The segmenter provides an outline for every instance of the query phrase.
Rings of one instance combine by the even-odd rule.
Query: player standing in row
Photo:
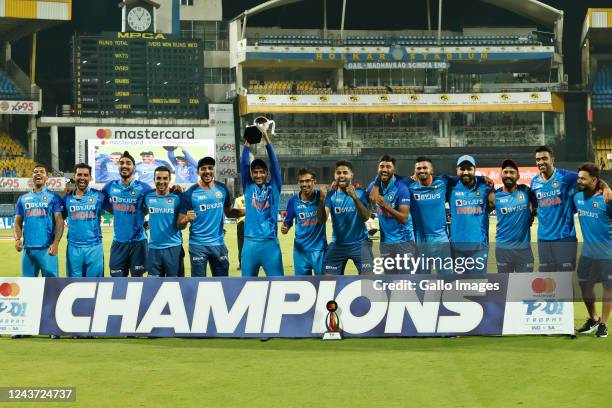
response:
[[[380,157],[377,172],[379,177],[366,189],[369,195],[376,185],[378,192],[374,197],[372,204],[378,216],[380,232],[381,233],[380,254],[382,258],[394,258],[398,255],[402,258],[406,253],[411,259],[415,253],[415,248],[412,221],[410,214],[410,192],[407,186],[396,177],[396,159],[386,155]],[[384,272],[388,273],[409,273],[411,272],[394,268]]]
[[[452,246],[453,258],[455,262],[455,271],[459,272],[463,269],[465,273],[487,273],[487,265],[489,244],[488,233],[489,228],[488,207],[488,195],[492,190],[482,178],[476,178],[476,162],[472,156],[464,155],[457,160],[457,174],[459,181],[450,188],[448,200],[451,214],[450,239]]]
[[[589,333],[596,330],[596,337],[608,337],[607,323],[612,309],[612,203],[606,203],[601,190],[599,168],[592,163],[585,163],[579,169],[577,184],[579,192],[572,198],[577,210],[584,243],[578,267],[578,279],[581,287],[583,299],[587,309],[589,317],[585,324],[576,331],[579,333]],[[603,287],[602,312],[599,317],[596,311],[596,298],[594,287],[596,283],[602,283]]]
[[[184,276],[184,250],[182,245],[183,241],[182,234],[178,226],[179,210],[181,203],[180,193],[175,193],[170,191],[171,172],[169,168],[160,165],[154,172],[155,190],[146,194],[143,203],[149,216],[149,223],[150,227],[149,234],[147,265],[148,276],[171,277]]]
[[[270,163],[270,172],[263,159],[255,159],[249,166],[250,144],[245,141],[241,159],[241,174],[242,186],[245,198],[246,213],[244,237],[245,236],[241,262],[242,276],[257,276],[262,266],[267,276],[284,276],[281,252],[277,235],[277,217],[280,200],[280,194],[282,186],[282,178],[279,164],[266,127],[262,131]],[[270,181],[266,180],[270,175]]]
[[[64,196],[64,207],[67,220],[68,229],[66,257],[66,263],[67,277],[73,278],[78,277],[104,277],[104,254],[102,241],[101,216],[104,211],[109,208],[110,204],[105,193],[89,187],[92,178],[90,165],[81,163],[75,166],[74,173],[76,188]]]
[[[225,184],[215,180],[215,160],[211,157],[204,157],[197,163],[200,180],[184,193],[178,226],[182,229],[191,222],[190,230],[189,247],[192,277],[206,277],[206,266],[210,263],[211,274],[216,277],[228,276],[229,268],[228,252],[224,239],[224,215],[230,218],[235,218],[244,215],[244,211],[232,208],[230,194]]]
[[[152,190],[147,183],[134,179],[135,167],[135,161],[128,151],[125,151],[119,161],[120,180],[112,181],[106,184],[103,190],[108,197],[111,205],[111,210],[114,216],[114,238],[111,248],[109,266],[111,277],[127,277],[131,272],[131,276],[142,276],[146,269],[146,264],[148,249],[146,232],[144,227],[146,207],[144,205],[144,196]]]
[[[368,194],[362,188],[355,188],[352,184],[354,174],[352,164],[347,161],[337,161],[335,167],[335,179],[329,192],[321,191],[322,196],[325,200],[325,208],[318,211],[319,223],[324,224],[331,215],[333,229],[332,242],[329,246],[324,258],[323,264],[324,274],[343,275],[347,261],[352,260],[360,274],[373,274],[373,256],[365,222],[369,219],[370,215]]]
[[[62,199],[56,194],[48,190],[46,186],[48,175],[46,167],[40,163],[34,166],[32,178],[33,189],[19,197],[15,207],[15,247],[18,252],[22,252],[22,276],[27,277],[36,277],[40,274],[44,277],[58,277],[58,248],[64,229],[64,223],[62,215],[63,209]]]
[[[323,260],[327,244],[325,223],[318,223],[318,210],[324,206],[324,201],[321,197],[321,190],[314,190],[317,183],[316,174],[310,170],[300,169],[298,173],[298,184],[300,188],[300,192],[290,198],[287,204],[287,212],[281,228],[281,233],[286,234],[293,225],[294,219],[296,225],[295,229],[294,248],[293,252],[295,276],[312,275],[313,270],[315,275],[323,275]]]
[[[102,153],[97,153],[98,146],[96,149],[96,155],[95,159],[96,165],[96,183],[105,183],[111,181],[120,179],[118,164],[121,154],[120,152],[114,152],[109,155]]]
[[[136,164],[136,172],[138,176],[139,181],[144,182],[142,183],[152,184],[154,179],[154,172],[157,167],[163,166],[170,169],[171,165],[167,162],[163,160],[159,160],[154,157],[154,153],[151,151],[144,151],[140,153],[141,158],[141,162]]]
[[[198,180],[197,162],[185,148],[181,148],[184,156],[176,156],[174,151],[176,147],[173,146],[165,148],[168,150],[168,158],[174,167],[175,177],[175,183],[196,183]]]
[[[517,184],[520,178],[519,169],[516,163],[512,159],[507,159],[502,162],[501,169],[502,187],[489,194],[488,200],[490,208],[496,210],[497,223],[496,234],[496,246],[495,251],[498,273],[525,272],[533,272],[534,264],[534,258],[530,243],[531,239],[531,226],[533,222],[533,205],[531,201],[531,192],[529,187],[523,184]]]

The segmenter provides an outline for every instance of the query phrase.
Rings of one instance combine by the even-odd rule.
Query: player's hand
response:
[[[16,252],[21,252],[23,248],[23,241],[20,239],[15,241],[15,249],[18,251]]]
[[[149,230],[150,228],[150,226],[149,221],[145,221],[143,224],[143,226],[145,230]]]
[[[330,185],[329,191],[330,190],[337,190],[338,188],[338,184],[334,179]]]
[[[53,243],[49,246],[48,253],[51,256],[57,256],[58,252],[58,245],[57,243]]]
[[[289,230],[289,229],[286,223],[283,220],[281,228],[281,233],[283,234],[287,234]]]
[[[490,178],[486,176],[482,176],[483,178],[483,180],[489,187],[494,188],[494,181]]]
[[[348,184],[346,188],[346,192],[351,198],[355,199],[356,197],[355,187],[351,184]]]
[[[182,192],[184,191],[181,185],[175,184],[170,188],[170,192],[176,194],[184,193]]]
[[[187,220],[188,222],[192,222],[196,217],[196,214],[194,210],[188,210],[186,214]]]
[[[70,184],[66,184],[64,190],[64,194],[67,195],[73,194],[72,193],[74,189],[70,186]]]
[[[378,201],[378,197],[380,196],[380,191],[378,186],[374,185],[369,195],[370,202],[375,203],[379,202]]]
[[[268,133],[267,128],[263,129],[261,129],[263,135],[264,141],[265,139],[266,144],[271,144],[271,139]]]
[[[376,205],[377,203],[379,207],[383,209],[387,209],[388,205],[385,199],[384,200],[384,196],[378,195],[377,194],[376,199],[374,202]]]
[[[318,186],[318,191],[319,189],[321,199],[325,199],[326,196],[328,192],[328,186],[323,184]]]

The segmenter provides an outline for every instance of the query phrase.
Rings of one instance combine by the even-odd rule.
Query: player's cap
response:
[[[209,156],[208,156],[199,160],[197,165],[198,167],[198,169],[203,166],[210,165],[215,166],[215,159]]]
[[[250,165],[250,169],[252,170],[258,167],[261,168],[262,168],[267,171],[268,169],[267,165],[264,160],[260,159],[256,159],[252,161]]]
[[[457,166],[459,166],[465,162],[469,163],[470,164],[475,167],[476,167],[476,163],[474,158],[472,156],[468,155],[462,155],[457,161]]]
[[[127,158],[131,160],[134,165],[135,165],[135,160],[133,156],[131,156],[131,155],[128,151],[124,151],[120,159],[125,158]]]
[[[518,171],[519,169],[516,163],[516,162],[511,159],[505,159],[501,164],[501,168],[502,170],[507,167],[512,167]]]
[[[149,155],[153,155],[155,154],[151,151],[144,151],[140,153],[140,156]]]

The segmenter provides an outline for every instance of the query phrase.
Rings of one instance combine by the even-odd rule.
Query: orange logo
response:
[[[96,137],[99,139],[108,139],[112,136],[112,132],[110,129],[106,128],[101,128],[96,131]]]
[[[536,293],[551,293],[555,291],[556,287],[556,283],[554,279],[550,278],[537,278],[532,281],[531,288]]]
[[[1,284],[0,285],[0,296],[5,297],[16,297],[18,296],[20,292],[20,288],[18,284],[16,283],[10,283],[6,282]]]

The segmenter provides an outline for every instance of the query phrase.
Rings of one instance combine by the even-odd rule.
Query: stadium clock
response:
[[[152,23],[152,17],[150,11],[143,7],[137,6],[130,9],[127,15],[127,22],[129,27],[133,30],[139,32],[143,32],[149,29]]]

